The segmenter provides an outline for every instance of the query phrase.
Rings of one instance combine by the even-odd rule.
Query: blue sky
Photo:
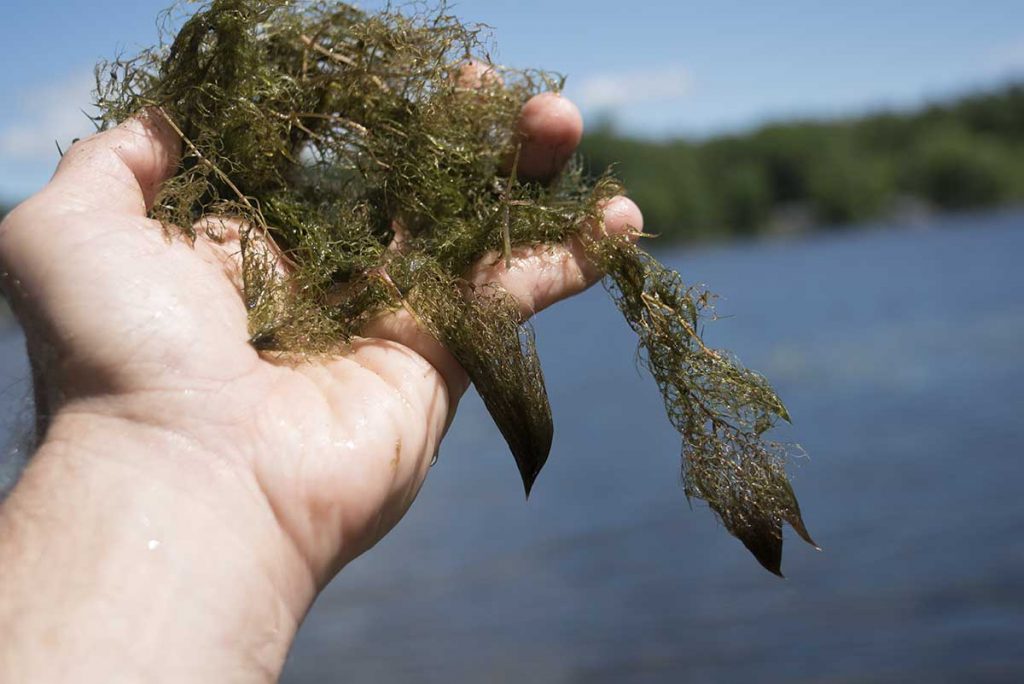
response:
[[[838,2],[777,0],[773,2],[612,0],[465,0],[451,4],[464,19],[494,26],[495,60],[514,66],[539,66],[568,74],[567,93],[581,104],[586,119],[610,118],[624,131],[646,136],[705,135],[745,129],[766,121],[795,116],[833,116],[888,107],[906,107],[1024,76],[1024,2],[924,0]],[[131,53],[157,39],[155,18],[170,0],[68,0],[17,3],[17,12],[4,12],[0,27],[0,91],[6,95],[0,114],[0,201],[22,198],[45,182],[57,158],[55,139],[65,144],[90,128],[80,110],[89,106],[92,64],[121,52]],[[368,9],[382,5],[375,0],[359,3]]]

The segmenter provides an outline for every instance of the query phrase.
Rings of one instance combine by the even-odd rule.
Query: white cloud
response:
[[[623,72],[598,74],[584,79],[578,89],[578,98],[582,107],[593,109],[612,109],[628,105],[645,104],[675,100],[688,95],[692,88],[692,79],[688,70],[680,65]]]
[[[55,144],[57,140],[65,149],[73,138],[86,136],[95,130],[83,111],[88,111],[92,99],[91,92],[95,83],[92,72],[78,72],[61,80],[32,88],[15,95],[15,111],[4,118],[8,120],[0,125],[0,161],[39,162],[54,160],[57,153]]]
[[[1019,76],[1024,70],[1024,36],[1020,36],[1015,40],[1004,43],[991,48],[985,56],[983,68],[996,77]]]

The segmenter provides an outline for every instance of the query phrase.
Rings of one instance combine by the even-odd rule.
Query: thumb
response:
[[[53,177],[42,193],[53,194],[64,209],[102,210],[141,216],[150,208],[161,185],[176,165],[180,152],[180,139],[160,110],[150,109],[142,112],[118,126],[75,143],[63,157]]]
[[[0,225],[0,284],[17,312],[21,299],[34,299],[33,308],[39,308],[52,290],[61,290],[55,284],[65,281],[57,275],[73,273],[81,278],[82,245],[111,230],[121,218],[130,222],[143,220],[161,184],[174,167],[178,158],[180,143],[177,135],[160,113],[148,110],[114,128],[75,143],[63,157],[51,181],[38,193],[11,211]],[[65,258],[74,252],[75,260]]]

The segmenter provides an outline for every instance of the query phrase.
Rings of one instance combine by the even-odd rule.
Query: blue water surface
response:
[[[704,282],[719,295],[720,320],[707,325],[706,336],[773,380],[795,419],[782,437],[806,448],[792,470],[809,528],[824,549],[820,554],[788,534],[783,581],[763,571],[699,503],[691,510],[680,490],[678,437],[665,421],[658,391],[635,363],[635,340],[600,287],[537,317],[536,330],[557,428],[553,452],[527,503],[512,460],[478,399],[468,397],[416,504],[393,534],[342,573],[309,615],[286,670],[285,682],[1024,682],[1024,213],[947,217],[913,229],[865,231],[661,254],[690,281]]]
[[[321,597],[303,627],[284,674],[287,684],[322,682],[1024,682],[1024,212],[939,218],[923,226],[871,230],[661,254],[690,281],[703,282],[720,295],[719,320],[707,325],[706,338],[770,377],[790,409],[795,424],[779,434],[807,450],[791,470],[809,528],[825,551],[818,553],[787,532],[783,581],[765,572],[698,502],[690,508],[680,489],[678,437],[665,420],[658,391],[636,364],[635,340],[600,287],[537,317],[536,330],[557,427],[552,455],[526,503],[513,461],[477,397],[468,396],[414,507],[392,535],[346,569]],[[15,337],[8,336],[0,362],[12,412],[24,394],[24,363]]]

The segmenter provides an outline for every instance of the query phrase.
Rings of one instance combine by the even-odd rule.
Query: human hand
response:
[[[47,187],[13,211],[0,227],[0,255],[7,294],[25,329],[36,382],[38,407],[48,424],[40,450],[0,514],[0,558],[34,557],[36,568],[8,564],[0,590],[0,624],[31,610],[41,629],[57,630],[70,610],[99,610],[129,626],[135,624],[118,600],[97,601],[93,586],[65,595],[57,605],[26,605],[17,588],[38,593],[39,573],[62,558],[74,567],[78,544],[88,553],[99,545],[119,562],[97,560],[96,582],[125,579],[114,565],[149,568],[153,555],[176,553],[169,571],[177,588],[202,594],[197,616],[215,612],[241,645],[254,622],[274,623],[273,635],[257,629],[264,645],[252,662],[270,678],[278,671],[293,633],[316,594],[341,567],[374,544],[402,517],[417,493],[468,379],[453,358],[401,311],[375,321],[361,338],[331,357],[286,360],[257,352],[250,346],[240,285],[237,232],[215,242],[202,231],[192,245],[145,217],[162,181],[172,171],[181,143],[156,113],[152,113],[73,145]],[[519,250],[507,269],[503,260],[485,258],[470,279],[500,284],[518,299],[525,317],[592,284],[600,276],[583,258],[580,245]],[[581,122],[576,107],[560,96],[545,93],[527,102],[519,123],[523,141],[519,174],[540,179],[554,174],[568,158],[581,137]],[[641,227],[641,215],[629,199],[610,200],[596,235]],[[171,640],[225,639],[215,620],[178,635],[168,615],[159,650]],[[57,551],[45,535],[59,529],[65,534]],[[251,605],[243,612],[235,605],[265,601],[270,615]],[[122,550],[116,545],[128,537],[140,543]],[[139,569],[141,597],[150,577]],[[166,574],[169,566],[156,561],[151,571]],[[116,638],[131,644],[132,629]]]

